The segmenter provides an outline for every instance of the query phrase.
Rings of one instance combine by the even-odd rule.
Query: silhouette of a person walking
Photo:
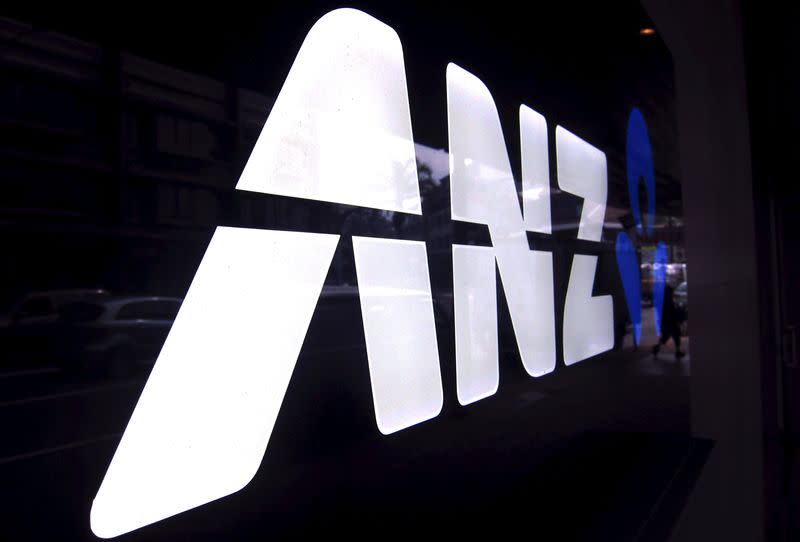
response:
[[[664,292],[664,301],[661,319],[661,335],[657,344],[653,346],[652,352],[656,359],[662,345],[666,344],[671,337],[675,345],[675,358],[678,359],[684,357],[685,353],[680,350],[681,337],[680,333],[681,313],[675,305],[673,297],[673,288],[667,283]]]

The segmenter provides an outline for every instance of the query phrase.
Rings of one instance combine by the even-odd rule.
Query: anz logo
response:
[[[103,539],[118,536],[231,494],[245,488],[259,468],[339,240],[340,235],[218,227],[213,236],[93,502],[90,518],[92,531]],[[421,215],[422,211],[416,168],[396,168],[397,163],[415,163],[415,152],[402,47],[396,31],[361,11],[343,8],[327,14],[313,26],[302,45],[237,184],[237,189]],[[544,117],[524,104],[519,108],[522,175],[521,210],[497,110],[490,91],[480,79],[452,63],[446,69],[447,108],[452,219],[488,225],[491,247],[453,245],[453,256],[457,397],[463,406],[495,394],[499,383],[496,266],[499,272],[523,366],[533,378],[551,373],[556,365],[553,253],[529,249],[526,231],[551,234],[547,124]],[[438,416],[444,401],[425,242],[353,236],[353,249],[376,422],[381,434],[397,432]],[[592,296],[598,256],[575,255],[571,265],[563,319],[563,359],[568,366],[614,347],[612,296]],[[558,125],[555,136],[559,188],[584,199],[577,238],[599,243],[603,229],[608,186],[605,154]]]

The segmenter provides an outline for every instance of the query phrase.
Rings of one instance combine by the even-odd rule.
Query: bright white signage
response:
[[[530,376],[540,376],[553,370],[556,363],[552,263],[550,254],[541,254],[546,261],[529,257],[530,250],[496,106],[488,89],[478,78],[453,64],[447,66],[448,127],[450,151],[452,217],[457,220],[487,224],[506,297],[523,365]],[[523,124],[523,135],[541,136],[542,130],[530,129]],[[462,328],[456,321],[456,335],[472,332],[472,328]],[[543,189],[549,182],[549,174],[543,179],[539,178],[535,184]],[[532,214],[544,214],[544,208],[529,205]],[[472,289],[489,288],[494,292],[494,282],[490,284],[476,285]],[[525,147],[536,150],[546,139]],[[454,284],[454,291],[464,292],[466,288]],[[530,222],[535,223],[540,217],[535,216]],[[549,204],[545,210],[549,216]],[[532,116],[523,115],[526,120]]]
[[[260,465],[338,241],[338,236],[317,234],[220,227],[215,232],[116,451],[92,507],[90,519],[92,531],[102,538],[114,537],[238,491],[251,480]]]
[[[253,478],[261,462],[340,236],[221,227],[216,230],[94,500],[90,520],[94,534],[108,539],[237,492]],[[240,189],[417,214],[421,209],[403,55],[399,37],[391,28],[360,11],[341,8],[322,17],[307,35],[236,187]],[[524,105],[520,107],[520,137],[522,157],[522,210],[519,203],[496,107],[488,88],[474,75],[450,63],[446,71],[452,218],[487,225],[493,247],[453,246],[453,269],[458,400],[465,405],[495,394],[499,381],[495,261],[501,279],[523,365],[531,377],[547,374],[557,365],[552,253],[530,250],[526,232],[551,233],[547,124],[544,117]],[[377,427],[384,434],[393,433],[437,416],[444,402],[426,248],[424,242],[362,237],[352,238]],[[564,362],[570,365],[611,348],[613,342],[611,296],[592,297],[597,256],[574,256],[564,312]],[[599,242],[604,218],[607,186],[605,154],[560,127],[555,128],[559,187],[585,199],[578,238]]]
[[[497,306],[495,259],[493,248],[488,247],[453,245],[453,293],[454,305],[457,393],[460,404],[466,405],[492,395],[497,391],[499,384]]]
[[[438,416],[443,404],[443,394],[427,258],[426,246],[423,242],[361,237],[353,237],[354,254],[376,419],[379,430],[384,434],[389,434]]]
[[[564,363],[570,365],[592,356],[611,349],[614,343],[613,314],[613,301],[611,295],[592,297],[592,290],[598,257],[575,254],[573,260],[564,311],[563,335]],[[556,145],[559,187],[584,199],[577,238],[592,241],[601,241],[607,196],[607,170],[605,154],[560,126],[556,130]]]
[[[340,9],[325,15],[313,26],[302,45],[237,184],[238,189],[417,214],[421,214],[421,209],[403,52],[399,37],[393,29],[368,15],[354,9]]]

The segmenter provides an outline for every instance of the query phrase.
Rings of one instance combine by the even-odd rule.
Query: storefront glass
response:
[[[125,9],[117,20],[12,8],[0,19],[1,235],[6,251],[0,293],[5,309],[0,377],[0,475],[8,539],[86,540],[121,535],[144,540],[206,540],[346,534],[350,536],[473,536],[525,528],[534,536],[568,539],[656,539],[668,531],[696,474],[690,467],[699,447],[689,439],[690,315],[672,65],[669,52],[638,4],[537,7],[536,19],[493,4],[476,11],[361,3],[351,12],[319,2],[305,7],[277,6],[262,13],[205,11],[178,16]]]

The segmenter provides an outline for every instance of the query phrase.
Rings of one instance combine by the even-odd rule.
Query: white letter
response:
[[[604,153],[560,126],[556,126],[556,140],[558,183],[561,189],[584,199],[577,238],[592,241],[601,241],[607,197],[607,173],[606,158]]]
[[[598,256],[576,255],[573,259],[564,311],[563,334],[564,363],[569,365],[611,349],[614,343],[613,300],[610,295],[591,297]],[[607,194],[607,171],[605,154],[558,125],[556,129],[556,143],[559,186],[564,190],[584,198],[578,233],[578,238],[593,241],[601,241]]]
[[[102,539],[117,536],[236,492],[252,479],[262,459],[339,238],[333,235],[219,227],[214,234],[130,420],[92,506],[90,521],[93,532]]]
[[[92,530],[100,537],[116,536],[233,493],[245,486],[259,467],[338,240],[337,235],[217,228],[94,501],[90,519]],[[397,34],[383,23],[359,11],[344,8],[325,15],[310,29],[240,178],[238,189],[421,214],[402,48]],[[386,432],[400,428],[405,421],[393,420],[380,428]],[[431,405],[413,415],[433,416]],[[435,340],[432,312],[427,324]],[[427,385],[441,388],[440,378]]]
[[[490,247],[453,245],[453,270],[456,362],[457,382],[457,395],[460,404],[466,405],[492,395],[497,392],[499,381],[497,312],[497,300],[494,250]]]
[[[539,258],[532,258],[495,103],[488,89],[477,77],[453,64],[448,64],[447,71],[448,128],[450,146],[451,202],[453,219],[488,225],[493,248],[507,300],[518,346],[524,367],[531,376],[539,376],[551,372],[555,366],[555,335],[553,309],[552,255],[541,252],[540,257],[550,259],[549,275],[545,266],[538,266]],[[521,113],[522,138],[533,142],[532,147],[539,155],[542,141],[535,126],[530,125],[533,116]],[[541,169],[530,166],[532,176],[532,185],[543,189],[545,185],[539,177]],[[456,335],[468,334],[459,341],[471,343],[470,330],[456,327]],[[537,208],[537,215],[531,222],[538,223],[543,208]]]
[[[421,209],[402,47],[396,31],[361,11],[341,8],[322,17],[309,32],[297,56],[237,185],[238,189],[417,214],[421,214]]]
[[[550,186],[549,163],[546,119],[540,114],[523,104],[519,110],[522,169],[522,196],[525,225],[528,231],[548,234],[552,233],[550,202]]]
[[[353,236],[353,244],[376,419],[380,431],[384,434],[393,433],[437,416],[442,409],[443,395],[426,248],[424,242],[361,237]]]

